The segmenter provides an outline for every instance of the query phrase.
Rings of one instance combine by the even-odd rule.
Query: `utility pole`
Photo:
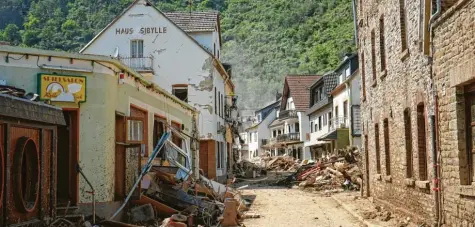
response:
[[[192,154],[192,168],[193,176],[196,180],[200,179],[199,156],[199,149],[200,145],[198,127],[198,118],[199,114],[198,112],[194,112],[192,118],[192,128],[190,146]]]

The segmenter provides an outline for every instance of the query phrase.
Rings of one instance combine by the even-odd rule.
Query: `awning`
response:
[[[335,130],[331,132],[324,135],[317,140],[321,141],[326,141],[333,140],[337,140],[337,130]]]

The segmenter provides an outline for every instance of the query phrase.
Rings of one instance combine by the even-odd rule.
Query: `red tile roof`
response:
[[[214,31],[216,26],[217,26],[219,14],[217,11],[210,11],[206,12],[166,12],[165,15],[176,24],[185,31],[188,32],[213,31]]]
[[[296,110],[304,112],[308,110],[310,101],[310,88],[315,81],[321,77],[320,75],[287,75],[285,78],[283,96],[281,108],[285,109],[286,104],[287,100],[287,97],[292,97],[295,105]]]

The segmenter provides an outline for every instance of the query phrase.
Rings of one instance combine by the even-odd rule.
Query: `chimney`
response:
[[[228,74],[231,79],[232,77],[232,65],[227,63],[223,63],[224,68],[225,70]]]

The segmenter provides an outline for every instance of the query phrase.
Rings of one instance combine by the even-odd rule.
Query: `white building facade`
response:
[[[200,145],[200,167],[209,178],[224,178],[227,172],[226,165],[227,155],[230,148],[225,137],[225,102],[229,97],[225,91],[225,83],[231,81],[226,68],[219,60],[221,41],[219,27],[219,16],[216,12],[200,13],[164,13],[145,0],[136,0],[120,15],[115,19],[90,42],[80,52],[86,54],[105,55],[119,58],[124,63],[139,72],[145,77],[189,104],[200,111],[199,123]]]

